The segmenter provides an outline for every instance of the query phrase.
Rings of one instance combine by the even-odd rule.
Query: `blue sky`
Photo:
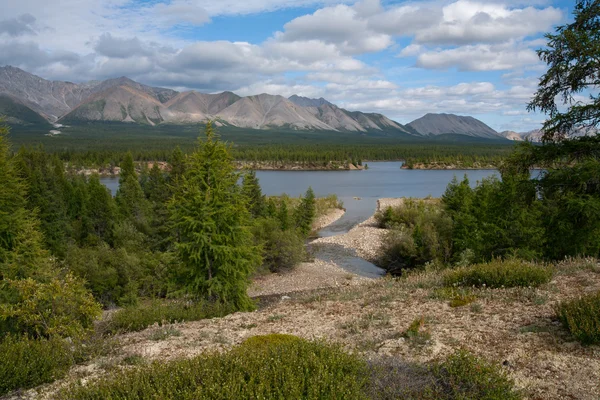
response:
[[[265,93],[325,98],[347,109],[382,113],[404,124],[429,112],[443,112],[474,116],[498,130],[525,131],[538,128],[545,116],[525,112],[525,106],[535,91],[538,79],[546,69],[534,51],[544,45],[543,34],[569,21],[574,2],[542,0],[528,2],[509,0],[478,1],[464,0],[408,1],[364,0],[358,1],[310,0],[171,0],[167,1],[97,0],[4,0],[0,28],[0,64],[17,66],[44,78],[79,82],[125,76],[146,84],[207,92],[230,90],[242,95]]]

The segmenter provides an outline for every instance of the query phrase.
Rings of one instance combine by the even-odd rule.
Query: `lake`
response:
[[[335,194],[343,202],[347,213],[338,221],[320,232],[320,236],[330,236],[346,232],[354,225],[365,220],[374,213],[377,199],[391,197],[425,197],[430,195],[437,198],[443,194],[449,182],[456,176],[460,179],[467,174],[473,186],[479,180],[499,173],[494,170],[409,170],[401,169],[403,162],[368,162],[368,170],[338,171],[256,171],[264,194],[271,196],[286,193],[291,196],[301,196],[311,185],[317,197]],[[115,194],[118,187],[118,177],[102,177],[101,181]]]

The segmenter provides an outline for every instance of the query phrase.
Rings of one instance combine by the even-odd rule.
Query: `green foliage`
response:
[[[529,260],[541,256],[545,239],[541,207],[537,201],[535,183],[526,179],[519,179],[506,175],[501,182],[495,178],[483,179],[474,190],[470,188],[466,179],[459,183],[456,179],[450,183],[443,197],[443,202],[453,222],[452,243],[454,254],[458,255],[467,250],[473,251],[476,261],[488,260],[494,257],[516,255]]]
[[[443,363],[433,369],[438,381],[437,393],[431,397],[439,400],[452,399],[466,400],[470,399],[491,400],[518,400],[523,398],[522,394],[514,389],[514,383],[498,365],[479,359],[466,351],[460,350],[449,356]]]
[[[562,302],[556,306],[556,313],[565,328],[569,330],[573,337],[582,343],[588,345],[600,343],[600,292],[583,296],[577,299]]]
[[[0,365],[0,396],[17,389],[26,389],[64,377],[71,366],[73,361],[68,345],[63,339],[33,339],[26,337],[17,338],[13,336],[6,336],[0,340],[0,357],[2,361]]]
[[[541,77],[538,90],[528,106],[528,110],[539,110],[548,114],[551,118],[545,122],[543,129],[547,140],[564,137],[572,133],[574,128],[593,126],[600,124],[600,96],[590,93],[587,102],[576,101],[575,97],[578,93],[585,92],[594,87],[600,86],[600,78],[598,74],[600,63],[597,56],[600,50],[600,2],[592,0],[577,0],[573,11],[574,19],[572,23],[556,27],[556,34],[545,34],[548,41],[544,49],[538,50],[539,58],[548,64],[548,71]],[[558,103],[559,98],[562,104]]]
[[[86,187],[85,202],[83,220],[82,238],[87,242],[94,244],[101,240],[109,242],[112,240],[113,229],[117,219],[117,208],[114,200],[109,190],[101,183],[97,174],[95,174],[90,177]]]
[[[225,316],[235,311],[232,307],[218,303],[196,302],[185,300],[153,300],[143,304],[126,307],[115,312],[107,323],[103,329],[108,333],[121,333],[133,331],[140,331],[154,324],[162,325],[176,322],[191,321]]]
[[[265,197],[262,192],[258,179],[257,180],[255,171],[248,171],[243,175],[242,190],[248,201],[248,210],[254,219],[265,215]]]
[[[288,210],[287,203],[286,199],[281,199],[279,208],[277,212],[277,218],[279,222],[280,229],[283,231],[287,231],[291,227],[289,211]]]
[[[73,386],[60,393],[59,398],[75,400],[84,399],[145,399],[149,398],[174,399],[244,399],[248,398],[279,399],[365,399],[364,389],[367,383],[366,364],[355,356],[347,354],[338,347],[299,339],[283,338],[278,335],[274,338],[252,339],[228,353],[220,354],[206,354],[191,359],[156,363],[138,368],[116,373],[83,386]]]
[[[93,322],[100,314],[101,310],[99,306],[85,288],[82,281],[70,274],[63,277],[53,277],[49,282],[43,283],[30,278],[17,280],[5,279],[2,285],[2,291],[8,292],[12,297],[9,302],[0,303],[0,326],[4,332],[8,331],[15,334],[28,334],[34,337],[67,337],[78,338],[82,337],[91,331]]]
[[[444,275],[443,279],[446,286],[486,287],[490,288],[529,287],[535,287],[549,282],[553,275],[553,271],[548,267],[513,258],[505,260],[496,259],[486,263],[472,265],[468,267],[463,267],[447,271]]]
[[[257,244],[261,246],[262,252],[263,267],[272,272],[278,272],[292,269],[300,262],[306,259],[305,241],[303,235],[295,229],[281,230],[280,221],[273,218],[261,218],[256,220],[252,231]]]
[[[249,221],[249,214],[246,208],[246,200],[237,183],[240,175],[235,172],[228,146],[221,142],[215,137],[212,127],[209,123],[206,129],[206,138],[199,141],[199,147],[190,157],[186,170],[169,204],[178,254],[182,262],[188,291],[200,297],[230,304],[241,310],[251,309],[252,303],[246,293],[250,274],[260,263],[260,249],[253,244],[252,235],[248,227]]]
[[[376,214],[377,225],[391,229],[384,238],[377,264],[392,274],[400,274],[403,270],[419,267],[429,263],[443,263],[449,261],[451,254],[451,220],[445,213],[443,208],[435,201],[406,199],[400,206],[393,208],[389,207],[382,212]]]
[[[134,239],[136,233],[139,235],[131,225],[120,225],[126,229],[119,228],[117,232],[119,241],[127,239],[132,241],[128,243],[123,243],[117,248],[112,248],[103,242],[97,246],[81,248],[76,246],[70,246],[66,256],[65,263],[73,273],[86,280],[86,285],[96,298],[105,306],[122,306],[136,303],[138,296],[148,297],[163,296],[168,293],[173,261],[170,253],[156,253],[143,250],[142,245]]]
[[[408,340],[411,345],[422,346],[426,344],[431,338],[431,334],[425,328],[426,321],[424,317],[419,317],[412,321],[408,328],[404,331],[402,335]]]
[[[150,205],[149,205],[141,186],[136,176],[134,175],[129,175],[125,178],[121,177],[122,182],[121,182],[115,198],[119,214],[120,214],[121,218],[132,222],[138,229],[138,230],[148,232],[148,217]]]
[[[310,186],[306,192],[299,205],[295,208],[294,213],[294,219],[296,228],[304,235],[307,236],[311,233],[312,229],[312,224],[316,213],[315,196],[314,192]]]
[[[25,188],[22,182],[18,177],[16,173],[13,161],[9,159],[9,145],[6,138],[9,132],[8,126],[0,124],[0,182],[3,182],[0,186],[0,263],[5,262],[9,252],[11,252],[15,246],[19,232],[26,220],[25,201]]]

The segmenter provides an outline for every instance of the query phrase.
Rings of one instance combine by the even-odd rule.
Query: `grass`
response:
[[[0,386],[0,396],[16,389],[26,389],[64,377],[74,361],[72,353],[66,341],[59,339],[33,339],[25,337],[17,338],[8,335],[0,343]]]
[[[443,288],[438,288],[433,291],[432,297],[449,301],[449,305],[454,308],[459,307],[465,306],[470,304],[477,300],[477,296],[468,288],[454,287],[441,287]]]
[[[486,263],[476,264],[469,266],[447,271],[444,275],[443,280],[445,286],[455,286],[498,288],[525,287],[536,287],[549,282],[552,278],[554,272],[548,267],[516,259],[502,260],[497,259]]]
[[[555,309],[558,318],[575,339],[586,345],[600,344],[600,292],[583,296],[576,299],[559,303]]]
[[[191,321],[224,316],[233,311],[225,305],[202,302],[197,303],[180,300],[175,301],[155,300],[151,302],[137,306],[133,306],[122,309],[114,313],[110,319],[104,324],[103,331],[111,334],[142,330],[154,324],[163,325],[176,322]]]
[[[427,345],[431,338],[431,335],[429,331],[425,329],[426,321],[425,317],[419,317],[411,322],[409,326],[403,334],[403,337],[407,339],[409,343],[414,346],[422,346]]]
[[[57,398],[71,400],[94,399],[126,399],[130,400],[156,398],[165,399],[311,399],[365,399],[364,392],[368,382],[366,363],[356,356],[344,352],[339,347],[318,342],[310,342],[285,335],[270,335],[251,339],[229,352],[204,354],[195,358],[168,362],[157,362],[128,370],[111,373],[86,385],[76,384],[62,391]]]
[[[168,339],[170,337],[178,337],[182,335],[181,331],[180,331],[175,328],[171,326],[167,326],[165,327],[160,327],[154,330],[148,335],[148,339],[155,341],[160,341]]]

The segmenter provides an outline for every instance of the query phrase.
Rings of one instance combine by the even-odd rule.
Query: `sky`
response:
[[[322,97],[348,110],[381,113],[401,123],[407,123],[428,113],[452,113],[476,117],[499,131],[507,130],[524,131],[539,128],[545,116],[527,112],[526,108],[546,67],[535,52],[547,43],[543,35],[570,20],[574,1],[531,0],[449,1],[332,0],[3,0],[0,22],[0,65],[13,65],[47,79],[80,82],[125,76],[148,85],[211,93],[229,90],[243,96],[265,93],[287,96],[294,94],[314,98]]]

